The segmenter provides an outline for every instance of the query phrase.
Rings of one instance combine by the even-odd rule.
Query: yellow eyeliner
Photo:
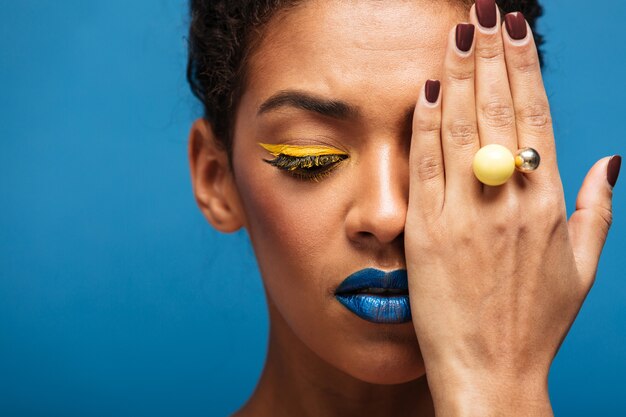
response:
[[[330,147],[314,145],[311,146],[279,144],[273,144],[257,143],[262,147],[275,156],[282,154],[284,155],[296,157],[330,155],[347,155],[346,152]]]

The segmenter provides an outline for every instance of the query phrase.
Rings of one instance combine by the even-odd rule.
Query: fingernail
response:
[[[621,164],[621,159],[622,159],[620,155],[614,155],[609,161],[607,168],[607,180],[611,187],[614,187],[617,181],[619,175]]]
[[[507,31],[510,37],[515,40],[520,40],[524,39],[527,35],[527,27],[526,22],[524,16],[521,12],[513,12],[505,15],[505,23]]]
[[[482,27],[487,28],[492,28],[496,26],[497,20],[497,11],[496,7],[495,0],[476,0],[476,10],[478,21]]]
[[[432,104],[436,103],[439,96],[440,90],[440,81],[436,80],[430,80],[430,79],[426,81],[425,88],[425,97],[428,102]]]
[[[459,50],[463,52],[466,52],[470,50],[473,42],[474,32],[475,28],[473,24],[458,24],[456,28],[456,45]]]

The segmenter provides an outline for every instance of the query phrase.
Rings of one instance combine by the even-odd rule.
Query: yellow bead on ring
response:
[[[515,158],[508,148],[498,144],[490,144],[482,147],[475,155],[473,162],[473,171],[478,180],[487,185],[496,186],[504,184],[511,176],[515,170]]]

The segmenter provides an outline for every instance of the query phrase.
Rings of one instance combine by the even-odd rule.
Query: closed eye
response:
[[[348,158],[348,155],[344,154],[313,155],[299,156],[295,156],[280,154],[273,159],[264,161],[277,168],[285,171],[296,178],[305,180],[318,181],[325,177],[342,161]]]
[[[275,167],[288,173],[293,177],[304,180],[318,181],[325,177],[342,161],[348,158],[348,154],[341,150],[325,145],[312,145],[278,144],[257,143],[267,151],[272,154],[275,158],[271,160],[264,159],[264,161]]]

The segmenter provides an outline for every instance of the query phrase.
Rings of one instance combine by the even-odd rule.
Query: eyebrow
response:
[[[257,116],[267,113],[280,108],[289,107],[320,114],[329,117],[342,120],[353,118],[357,118],[360,114],[359,108],[343,101],[325,98],[306,92],[294,90],[283,90],[270,97],[260,107],[257,113]]]

